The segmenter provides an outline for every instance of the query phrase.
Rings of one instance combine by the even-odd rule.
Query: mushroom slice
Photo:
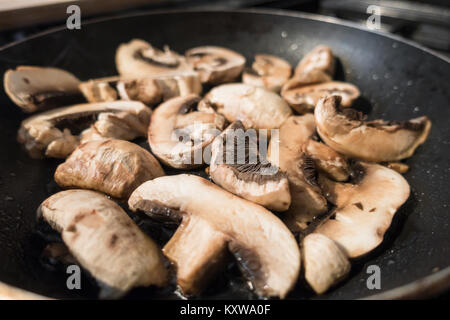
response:
[[[185,54],[187,61],[192,67],[196,71],[198,72],[202,83],[214,85],[235,81],[243,71],[246,60],[242,55],[232,50],[226,48],[211,46],[203,46],[190,49]]]
[[[317,169],[327,170],[331,176],[335,176],[335,170],[346,178],[347,166],[346,161],[328,147],[327,146],[319,147],[316,146],[317,142],[311,140],[315,131],[315,126],[313,114],[307,114],[302,116],[293,116],[287,119],[285,123],[280,127],[278,137],[272,137],[270,141],[268,159],[273,165],[278,166],[281,170],[287,174],[291,196],[291,204],[288,211],[284,213],[283,218],[290,229],[294,231],[300,231],[305,230],[310,223],[318,216],[326,212],[328,208],[326,200],[317,182]],[[273,146],[274,143],[278,143],[278,148]]]
[[[300,113],[303,113],[313,111],[319,100],[326,96],[340,96],[342,99],[342,106],[347,107],[351,106],[354,101],[360,96],[360,92],[357,87],[349,83],[334,81],[320,83],[303,86],[301,81],[297,81],[300,85],[296,87],[292,87],[284,90],[282,94],[284,99],[288,102],[290,106]]]
[[[212,145],[212,154],[210,168],[210,174],[213,181],[225,189],[243,198],[261,205],[269,209],[277,211],[284,211],[288,209],[291,201],[288,182],[285,174],[280,171],[258,153],[257,146],[258,143],[255,131],[245,132],[241,122],[237,121],[229,126],[222,134],[216,137]]]
[[[90,102],[94,102],[113,101],[119,99],[136,101],[140,101],[149,106],[153,106],[172,97],[183,96],[193,93],[198,94],[202,93],[202,86],[198,75],[191,73],[177,74],[179,75],[140,78],[138,79],[126,79],[118,77],[114,77],[90,80],[80,84],[80,88],[86,98]]]
[[[329,47],[321,45],[316,47],[305,56],[299,63],[295,69],[295,76],[299,75],[303,73],[308,73],[315,70],[320,70],[331,76],[333,76],[335,69],[335,59],[332,51]]]
[[[303,239],[302,246],[302,258],[304,262],[304,268],[305,278],[308,283],[317,294],[321,294],[327,291],[332,286],[336,284],[346,277],[351,269],[351,265],[346,255],[335,242],[322,234],[313,233],[308,235]]]
[[[201,98],[196,95],[192,94],[187,96],[174,98],[165,102],[156,108],[153,113],[148,131],[148,136],[149,144],[153,153],[164,163],[175,168],[192,168],[200,166],[204,163],[203,151],[223,129],[225,125],[225,119],[204,103],[200,103]]]
[[[38,214],[60,233],[64,242],[78,262],[98,281],[102,288],[101,298],[117,298],[125,294],[134,287],[155,285],[162,286],[166,284],[168,279],[168,274],[161,251],[155,243],[140,230],[120,206],[100,193],[84,190],[70,190],[60,192],[50,197],[42,203],[38,210]]]
[[[315,116],[318,133],[325,143],[337,151],[348,156],[372,162],[384,162],[397,161],[411,156],[419,145],[425,142],[428,136],[431,126],[431,121],[425,116],[406,121],[385,121],[381,120],[369,121],[364,121],[362,114],[352,109],[341,109],[339,97],[332,96],[320,100],[315,111]]]
[[[184,174],[180,175],[160,177],[146,182],[135,190],[128,201],[131,211],[140,210],[153,217],[174,215],[182,220],[181,225],[163,249],[167,257],[177,265],[177,281],[185,294],[199,294],[204,277],[211,276],[211,265],[217,266],[227,247],[236,257],[244,273],[252,283],[258,295],[267,297],[274,296],[283,298],[296,283],[300,266],[300,255],[298,246],[293,235],[277,217],[261,206],[233,195],[207,180],[197,176]]]
[[[163,51],[155,48],[147,42],[139,39],[134,39],[127,43],[121,44],[116,51],[116,67],[120,75],[127,78],[140,78],[150,76],[171,75],[186,72],[191,72],[192,68],[187,64],[186,59],[170,49],[166,46]]]
[[[280,92],[282,86],[289,78],[291,74],[291,65],[285,60],[276,56],[259,54],[255,56],[255,60],[251,68],[246,70],[243,74],[242,79],[243,83],[244,83],[256,86],[264,87],[269,90],[276,92]]]
[[[164,175],[164,172],[157,160],[146,150],[131,142],[120,140],[107,139],[102,141],[91,141],[81,145],[72,153],[66,161],[57,167],[54,177],[57,184],[62,187],[90,189],[102,192],[114,197],[122,199],[127,198],[139,185],[148,180]]]
[[[394,215],[400,206],[409,198],[410,188],[406,180],[398,173],[384,166],[366,163],[356,163],[354,171],[358,173],[354,178],[353,183],[341,183],[332,181],[320,175],[319,182],[325,194],[329,195],[328,200],[336,205],[335,218],[328,220],[317,228],[315,232],[323,234],[338,243],[350,258],[359,257],[371,251],[381,243],[384,235],[391,223]]]
[[[226,84],[214,88],[205,96],[205,100],[209,102],[218,112],[224,115],[229,122],[240,120],[246,129],[252,128],[259,129],[272,129],[279,128],[284,121],[292,114],[292,111],[285,101],[277,94],[266,89],[245,84]]]
[[[123,101],[108,102],[76,105],[52,110],[35,115],[23,121],[18,132],[18,141],[24,144],[27,151],[32,158],[48,157],[65,158],[79,145],[79,133],[85,140],[89,137],[107,137],[128,140],[141,136],[146,136],[147,129],[151,113],[150,109],[140,102]]]
[[[44,67],[20,66],[15,70],[9,69],[4,75],[4,84],[6,93],[14,103],[26,112],[32,112],[75,103],[82,101],[82,97],[78,88],[80,81],[73,75],[67,71],[55,68]]]

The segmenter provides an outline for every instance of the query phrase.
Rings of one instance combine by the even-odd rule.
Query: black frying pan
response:
[[[450,134],[450,99],[449,94],[450,62],[427,50],[394,37],[366,31],[354,25],[323,17],[285,12],[252,11],[147,13],[85,23],[80,31],[70,31],[63,28],[34,37],[0,49],[0,74],[19,65],[56,66],[71,71],[82,79],[115,75],[114,54],[118,45],[133,38],[142,38],[160,47],[167,43],[175,50],[181,52],[191,47],[202,45],[217,45],[231,48],[242,53],[250,60],[255,53],[267,53],[282,56],[295,65],[304,54],[318,44],[328,44],[339,58],[338,79],[354,83],[361,89],[363,97],[356,105],[372,118],[399,120],[425,115],[431,118],[433,125],[428,141],[406,163],[412,168],[405,175],[412,188],[411,196],[397,214],[383,244],[367,257],[354,263],[350,277],[321,298],[359,298],[382,293],[382,297],[416,297],[434,293],[449,286],[450,246],[449,226]],[[68,291],[65,286],[66,274],[57,268],[53,270],[39,260],[39,254],[45,242],[36,231],[35,212],[40,203],[58,189],[53,182],[53,173],[58,162],[53,160],[31,160],[16,141],[16,132],[22,119],[26,117],[0,90],[0,165],[0,281],[8,284],[53,297],[95,297],[95,289],[88,277],[81,291]],[[203,298],[246,298],[251,296],[232,263],[204,295]],[[366,285],[366,267],[374,263],[381,268],[381,290],[369,290]],[[129,298],[176,298],[171,290],[139,289],[130,293]],[[315,297],[313,293],[300,283],[287,298],[304,298]],[[150,226],[147,231],[162,239],[161,231]],[[389,290],[410,284],[395,291]]]

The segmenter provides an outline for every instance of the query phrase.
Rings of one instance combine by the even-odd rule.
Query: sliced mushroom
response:
[[[288,102],[290,106],[300,113],[303,113],[313,111],[319,100],[326,96],[340,96],[342,99],[342,106],[347,107],[351,106],[356,99],[360,96],[360,92],[357,87],[349,83],[336,81],[332,81],[308,85],[302,85],[303,81],[297,80],[298,87],[294,87],[294,83],[290,84],[292,87],[284,90],[282,94],[284,99]]]
[[[4,75],[4,84],[6,93],[14,103],[26,112],[32,112],[80,102],[82,101],[82,96],[78,88],[80,81],[73,75],[67,71],[55,68],[24,66],[20,66],[15,70],[8,70]]]
[[[317,182],[317,168],[325,171],[331,176],[345,179],[348,177],[348,173],[346,161],[331,149],[324,145],[318,147],[316,142],[312,140],[315,130],[314,116],[310,113],[302,116],[293,116],[287,119],[285,123],[279,128],[279,137],[273,137],[270,142],[268,159],[273,165],[278,166],[281,170],[287,174],[291,196],[291,204],[288,211],[283,214],[283,219],[291,230],[296,231],[300,231],[305,230],[310,223],[318,216],[327,211],[327,202]],[[273,143],[278,143],[278,149],[272,146]]]
[[[192,168],[200,166],[204,163],[203,151],[223,129],[225,125],[225,119],[210,107],[202,103],[203,107],[199,107],[200,97],[194,94],[183,97],[179,97],[171,99],[158,106],[153,113],[148,131],[148,139],[152,152],[164,163],[175,168]]]
[[[304,262],[304,268],[305,278],[308,283],[317,294],[321,294],[327,291],[332,286],[339,282],[347,276],[351,268],[350,263],[346,255],[335,242],[322,234],[313,233],[308,235],[303,239],[302,246],[302,258]]]
[[[134,287],[155,285],[162,286],[166,284],[168,279],[168,274],[161,251],[155,243],[140,230],[119,205],[100,193],[84,190],[70,190],[57,193],[43,202],[38,210],[38,215],[43,217],[49,223],[51,227],[60,232],[64,242],[78,262],[97,280],[102,287],[101,298],[117,298],[125,294]]]
[[[390,162],[386,163],[381,163],[389,168],[394,170],[399,173],[405,173],[409,170],[409,166],[407,164],[400,162]]]
[[[139,185],[148,180],[164,175],[164,172],[157,160],[146,150],[131,142],[120,140],[107,139],[102,141],[91,141],[81,145],[72,153],[66,161],[57,167],[54,177],[57,184],[62,187],[89,189],[99,191],[120,199],[127,198]]]
[[[326,46],[321,45],[316,47],[311,51],[300,61],[295,70],[295,76],[299,75],[303,73],[308,73],[315,70],[320,70],[331,76],[333,76],[335,69],[335,59],[333,53],[330,48]]]
[[[155,48],[147,42],[139,39],[135,39],[127,43],[121,44],[116,52],[116,67],[120,75],[127,78],[140,78],[150,76],[155,76],[179,74],[185,72],[191,72],[192,68],[187,64],[186,59],[170,49],[166,46],[163,51]]]
[[[261,205],[269,209],[277,211],[284,211],[288,209],[291,201],[288,182],[285,174],[272,165],[258,153],[257,146],[258,143],[256,135],[252,136],[245,132],[241,122],[237,121],[231,125],[220,135],[215,138],[211,148],[212,154],[210,168],[210,174],[213,181],[225,189],[243,198]],[[251,140],[247,142],[246,136]]]
[[[218,112],[224,115],[229,122],[240,120],[246,129],[252,128],[259,129],[270,129],[279,128],[281,125],[292,113],[291,109],[279,95],[266,89],[245,84],[226,84],[214,88],[205,96],[205,100],[209,102]]]
[[[128,204],[133,211],[140,210],[153,217],[171,217],[182,221],[180,226],[163,250],[166,255],[177,267],[177,282],[185,294],[196,294],[201,291],[204,279],[211,276],[211,265],[215,267],[223,265],[220,260],[228,248],[235,256],[244,273],[252,283],[257,294],[261,296],[275,296],[283,298],[296,283],[300,266],[300,255],[298,246],[293,235],[279,219],[261,206],[233,195],[201,177],[185,174],[181,175],[160,177],[145,183],[136,189],[130,197]]]
[[[319,182],[328,198],[336,207],[334,218],[328,220],[317,228],[316,232],[324,235],[337,242],[340,247],[344,249],[347,255],[351,258],[359,257],[371,251],[381,243],[385,233],[392,221],[394,214],[408,198],[410,193],[410,188],[406,180],[398,173],[384,166],[366,163],[356,163],[354,170],[357,173],[351,183],[342,183],[332,181],[320,175]]]
[[[140,102],[124,101],[109,102],[77,105],[52,110],[30,117],[23,121],[18,132],[18,141],[24,144],[27,151],[33,158],[47,157],[66,158],[79,144],[79,133],[85,140],[89,137],[107,137],[128,140],[141,136],[146,136],[151,110]]]
[[[243,71],[246,60],[242,55],[232,50],[220,47],[210,46],[203,46],[190,49],[185,54],[187,61],[192,67],[196,71],[198,72],[202,83],[214,85],[235,81]]]
[[[426,117],[421,117],[406,121],[385,121],[381,120],[365,121],[362,114],[352,109],[342,109],[340,105],[341,98],[333,96],[319,101],[315,111],[315,116],[318,133],[325,143],[337,151],[348,156],[372,162],[391,161],[397,161],[411,156],[419,145],[425,142],[428,136],[431,126],[430,120]]]
[[[243,74],[242,79],[243,83],[244,83],[256,86],[264,87],[269,90],[276,92],[280,92],[282,85],[291,77],[291,65],[285,60],[276,56],[259,54],[261,55],[255,55],[255,60],[251,68],[246,70]]]
[[[192,93],[199,94],[202,92],[202,86],[199,77],[193,73],[184,73],[179,75],[152,77],[148,77],[137,79],[126,79],[118,77],[114,77],[91,80],[80,84],[80,88],[88,101],[93,102],[113,101],[120,98],[124,100],[140,101],[149,106],[153,106],[161,102],[177,96],[185,96]]]

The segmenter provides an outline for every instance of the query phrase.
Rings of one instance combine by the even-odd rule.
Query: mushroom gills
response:
[[[62,69],[41,67],[24,66],[20,66],[13,70],[7,70],[4,76],[4,80],[5,90],[10,99],[25,112],[34,112],[82,102],[83,98],[78,88],[80,81],[72,74]]]
[[[287,119],[280,128],[278,137],[271,138],[269,147],[268,159],[274,166],[278,166],[280,170],[286,173],[289,184],[289,188],[291,195],[291,204],[288,211],[283,214],[283,219],[290,229],[295,232],[306,230],[309,225],[318,217],[327,212],[328,208],[326,199],[320,187],[317,182],[318,171],[326,172],[326,174],[334,179],[341,180],[347,180],[349,172],[346,160],[330,148],[314,140],[315,128],[314,116],[311,114],[306,114],[302,116],[292,116]],[[273,144],[278,144],[278,147],[274,147]]]
[[[54,177],[56,182],[60,187],[89,189],[99,191],[120,199],[128,198],[132,191],[145,181],[164,175],[164,171],[158,162],[149,152],[135,144],[127,141],[121,140],[108,139],[104,140],[90,141],[79,146],[69,157],[66,161],[57,167]]]
[[[213,181],[225,189],[243,198],[261,205],[271,210],[280,211],[284,211],[288,209],[291,201],[288,182],[285,174],[268,162],[263,155],[258,152],[257,148],[258,141],[256,136],[246,138],[243,125],[239,120],[230,125],[221,135],[217,136],[212,145],[212,153],[210,169],[210,174]]]
[[[217,266],[223,266],[222,260],[229,250],[235,255],[242,268],[250,272],[250,278],[257,294],[264,297],[277,296],[283,298],[296,282],[300,266],[300,256],[299,249],[294,237],[282,222],[274,215],[261,206],[238,197],[224,190],[205,179],[192,175],[180,174],[182,175],[160,177],[146,182],[136,189],[130,197],[128,203],[132,211],[145,210],[149,202],[155,202],[157,206],[164,206],[181,213],[182,221],[174,236],[163,249],[177,267],[178,284],[184,293],[197,294],[206,284],[205,277],[210,279]],[[150,209],[156,205],[149,204]]]
[[[76,259],[99,283],[102,290],[99,295],[103,298],[119,298],[135,287],[152,285],[163,286],[167,284],[168,276],[163,256],[156,244],[139,229],[123,210],[120,206],[100,193],[84,190],[70,190],[57,193],[45,200],[38,209],[38,215],[48,222],[52,228],[60,232],[65,244]]]
[[[405,121],[385,121],[381,120],[365,121],[365,117],[360,113],[352,109],[341,109],[341,97],[331,96],[320,100],[316,107],[315,116],[318,132],[323,141],[333,149],[347,156],[366,161],[375,162],[389,162],[398,161],[410,157],[415,151],[417,147],[424,143],[427,138],[431,128],[431,121],[426,117],[421,117]]]

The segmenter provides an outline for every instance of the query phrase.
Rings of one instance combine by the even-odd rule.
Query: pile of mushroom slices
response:
[[[411,156],[427,138],[431,125],[427,117],[398,122],[381,120],[367,121],[365,116],[350,107],[361,93],[354,85],[333,80],[335,58],[330,48],[319,45],[300,61],[292,74],[291,66],[285,59],[265,54],[256,55],[251,68],[245,68],[246,60],[241,54],[225,48],[210,46],[191,48],[183,56],[166,47],[161,50],[142,40],[136,39],[119,46],[116,53],[117,76],[81,81],[66,71],[54,68],[22,67],[7,71],[4,78],[6,92],[16,104],[26,112],[40,112],[23,121],[18,132],[18,140],[33,158],[51,157],[64,159],[54,173],[55,182],[65,190],[51,196],[41,204],[38,213],[54,230],[60,233],[64,244],[49,244],[45,253],[55,258],[79,263],[99,282],[101,297],[116,298],[139,286],[167,286],[175,273],[178,289],[187,296],[200,294],[233,255],[254,292],[259,296],[284,298],[302,277],[317,294],[323,293],[346,277],[351,267],[350,260],[364,256],[380,244],[396,212],[409,197],[410,187],[401,174],[409,167],[400,161]],[[162,249],[130,219],[138,212],[143,212],[157,224],[176,223],[179,227]],[[198,167],[204,167],[211,180],[185,172]],[[137,137],[147,137],[151,153],[133,142]],[[183,171],[176,175],[167,175],[160,164]],[[128,203],[128,214],[117,202]],[[203,86],[210,91],[202,96]]]

